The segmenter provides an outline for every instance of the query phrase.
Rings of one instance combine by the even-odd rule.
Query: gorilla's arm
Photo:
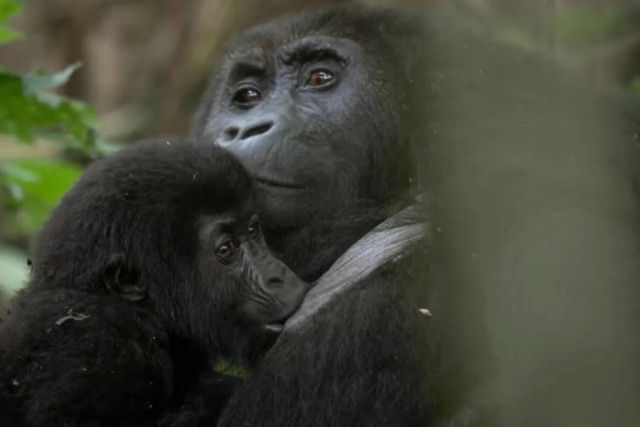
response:
[[[287,321],[285,325],[285,330],[290,331],[296,329],[334,299],[349,291],[352,287],[359,286],[363,280],[377,269],[391,262],[395,262],[410,252],[412,245],[427,237],[428,228],[425,219],[421,213],[425,207],[417,204],[408,207],[380,224],[360,239],[345,252],[314,285],[306,295],[300,307]]]
[[[192,427],[198,425],[214,426],[222,410],[232,393],[242,382],[242,378],[211,371],[201,375],[201,377],[187,396],[183,404],[178,408],[167,413],[159,423],[159,427]]]
[[[293,332],[282,335],[257,369],[236,392],[223,412],[218,426],[236,426],[255,425],[287,427],[322,426],[411,426],[424,418],[426,395],[417,392],[424,377],[420,371],[424,366],[443,375],[455,376],[453,359],[442,354],[434,354],[428,359],[411,345],[415,337],[407,337],[417,330],[436,347],[446,328],[437,316],[429,317],[419,313],[421,308],[433,307],[436,296],[409,294],[406,287],[395,286],[407,278],[396,273],[393,279],[384,269],[374,273],[340,297],[340,304],[330,304],[305,322]],[[416,271],[412,263],[422,256],[422,251],[417,251],[402,259],[394,268]]]

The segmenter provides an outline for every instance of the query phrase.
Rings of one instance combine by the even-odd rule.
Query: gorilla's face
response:
[[[368,60],[363,47],[351,39],[317,35],[290,40],[278,45],[271,39],[245,45],[236,50],[222,66],[221,81],[204,130],[205,138],[233,152],[249,170],[263,191],[266,221],[286,226],[295,225],[327,206],[344,211],[361,201],[375,199],[384,191],[385,183],[376,178],[385,173],[379,169],[385,164],[379,158],[395,132],[395,119],[380,112],[389,109],[385,102],[393,101],[386,83],[376,68],[376,64]]]
[[[272,255],[263,238],[260,225],[255,215],[250,218],[236,214],[212,215],[206,216],[199,221],[198,231],[200,244],[198,261],[201,280],[189,282],[189,286],[199,283],[203,290],[202,295],[214,295],[207,306],[221,317],[236,318],[246,326],[269,332],[279,332],[284,321],[299,305],[308,287],[290,271],[288,267]],[[210,322],[217,327],[220,321]]]
[[[197,132],[200,140],[222,146],[233,153],[245,166],[258,184],[261,216],[268,232],[278,230],[276,239],[290,238],[295,233],[299,252],[318,245],[318,239],[335,240],[320,243],[338,251],[361,232],[364,223],[371,224],[371,209],[386,204],[397,189],[399,177],[405,174],[396,165],[407,156],[399,147],[399,118],[404,96],[400,74],[404,66],[389,58],[390,51],[380,38],[379,32],[387,33],[383,25],[373,28],[358,15],[343,15],[335,23],[321,13],[315,19],[289,20],[286,25],[273,24],[250,30],[231,46],[230,53],[215,75],[213,84],[201,108]],[[269,242],[282,252],[291,242],[281,244],[268,236]],[[284,254],[285,261],[295,267],[297,263]],[[301,227],[305,229],[305,237],[299,237]],[[359,222],[353,218],[369,217]]]

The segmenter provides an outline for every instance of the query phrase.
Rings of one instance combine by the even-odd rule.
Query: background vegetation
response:
[[[52,209],[89,162],[137,139],[186,135],[199,96],[206,84],[211,64],[221,52],[221,47],[230,34],[275,15],[309,7],[309,2],[297,0],[21,0],[0,0],[0,292],[11,293],[23,285],[28,273],[27,261],[30,242]],[[381,0],[368,2],[424,9],[450,8],[482,31],[491,33],[525,48],[538,50],[556,59],[582,76],[640,95],[640,5],[634,0]],[[315,0],[314,7],[346,2],[342,0]]]

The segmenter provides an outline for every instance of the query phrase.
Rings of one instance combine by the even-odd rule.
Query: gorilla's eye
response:
[[[228,240],[220,244],[216,249],[216,255],[222,263],[229,263],[232,259],[235,252],[235,246],[234,241]]]
[[[316,69],[311,72],[307,81],[306,85],[311,87],[320,88],[325,87],[331,84],[335,80],[335,76],[331,71],[324,69]]]
[[[253,88],[249,87],[245,87],[240,89],[236,91],[231,101],[236,105],[242,108],[249,108],[253,106],[262,100],[262,96],[260,92]]]

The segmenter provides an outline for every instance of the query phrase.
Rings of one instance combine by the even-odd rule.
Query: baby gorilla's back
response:
[[[22,294],[15,305],[13,312],[0,332],[0,426],[120,425],[143,426],[155,418],[160,410],[169,403],[173,374],[167,334],[157,318],[147,311],[127,304],[116,296],[100,296],[74,290],[56,289]]]

